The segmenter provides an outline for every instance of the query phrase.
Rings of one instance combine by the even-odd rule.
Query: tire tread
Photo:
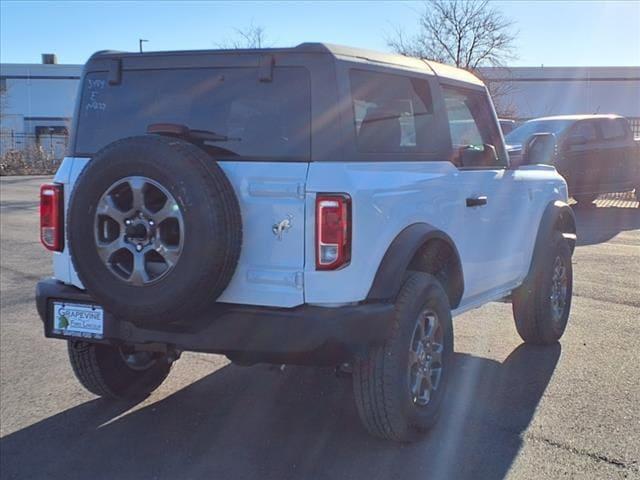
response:
[[[409,272],[396,300],[392,327],[389,339],[385,345],[373,347],[366,356],[357,360],[354,365],[353,376],[355,402],[363,424],[366,430],[373,435],[380,438],[397,441],[411,441],[418,437],[426,428],[421,428],[416,425],[408,425],[397,398],[397,363],[402,360],[397,357],[397,350],[388,347],[402,333],[405,311],[414,298],[415,294],[423,289],[426,282],[430,282],[427,292],[432,288],[440,289],[438,293],[443,299],[447,299],[446,294],[437,281],[433,276],[419,272]]]
[[[559,333],[552,330],[548,300],[545,296],[546,287],[545,282],[549,281],[550,265],[541,263],[534,266],[532,277],[524,282],[513,294],[512,305],[513,314],[517,332],[525,343],[540,345],[554,344],[563,334],[564,328]],[[563,255],[569,264],[569,275],[572,275],[571,262],[571,250],[560,232],[555,232],[550,242],[552,247],[553,255],[544,258],[547,262],[551,257],[554,262],[557,255]],[[572,279],[570,279],[569,297],[567,301],[567,319],[570,310],[572,286]],[[566,328],[566,318],[564,324]]]
[[[98,396],[116,399],[130,399],[148,395],[160,386],[170,372],[172,364],[166,363],[164,357],[159,358],[148,370],[135,371],[128,368],[122,359],[112,356],[120,355],[114,347],[78,341],[67,341],[69,360],[76,378],[85,389]]]

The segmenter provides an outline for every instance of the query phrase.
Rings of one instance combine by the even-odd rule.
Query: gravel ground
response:
[[[102,401],[81,389],[72,374],[63,341],[45,340],[33,301],[34,282],[51,272],[50,257],[38,243],[37,188],[47,177],[5,177],[0,180],[1,212],[0,410],[0,471],[2,478],[98,478],[113,479],[178,478],[425,479],[640,478],[640,237],[640,208],[626,196],[613,196],[596,201],[597,206],[577,211],[579,243],[574,257],[575,293],[569,327],[560,344],[546,348],[524,346],[516,334],[509,305],[495,302],[455,319],[456,371],[444,417],[423,441],[410,446],[371,439],[359,425],[348,378],[336,377],[331,370],[293,367],[283,370],[263,365],[246,368],[230,365],[223,356],[185,354],[160,389],[139,404]]]

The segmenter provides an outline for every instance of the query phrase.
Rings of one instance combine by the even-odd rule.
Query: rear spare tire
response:
[[[231,280],[240,254],[242,232],[239,205],[232,187],[223,171],[202,149],[182,140],[150,135],[124,139],[114,142],[97,153],[83,171],[76,184],[70,200],[68,223],[68,238],[72,261],[81,281],[95,300],[115,315],[141,325],[187,321],[217,299]]]

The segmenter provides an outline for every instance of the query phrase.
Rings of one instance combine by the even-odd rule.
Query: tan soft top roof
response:
[[[160,57],[176,55],[190,55],[207,53],[218,54],[254,54],[303,53],[332,55],[337,61],[353,59],[374,63],[390,65],[401,69],[422,71],[428,74],[434,74],[441,78],[455,80],[478,86],[484,85],[478,78],[469,72],[462,69],[432,61],[392,53],[388,53],[324,43],[303,43],[295,47],[288,48],[245,49],[219,50],[162,51],[139,53],[134,52],[104,51],[97,52],[90,58],[88,63],[95,58],[126,57]]]
[[[294,48],[294,50],[312,53],[317,52],[330,53],[337,57],[350,57],[364,59],[376,63],[384,63],[393,65],[401,68],[404,67],[412,69],[421,69],[443,78],[451,79],[482,86],[484,85],[476,76],[465,70],[436,62],[397,54],[380,52],[369,50],[337,45],[322,43],[303,43]]]

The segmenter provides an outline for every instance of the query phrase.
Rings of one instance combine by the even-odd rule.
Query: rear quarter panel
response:
[[[448,162],[323,162],[311,164],[307,184],[307,212],[314,212],[315,193],[320,192],[344,192],[352,196],[352,253],[350,265],[337,271],[315,271],[315,237],[308,233],[306,241],[305,280],[305,299],[306,303],[337,304],[365,300],[379,265],[388,247],[399,232],[409,225],[429,219],[430,223],[446,232],[455,220],[450,213],[456,208],[455,184],[456,168]],[[315,217],[307,214],[307,232],[315,232]]]
[[[366,298],[383,257],[394,238],[405,228],[413,223],[424,222],[438,228],[458,242],[462,236],[473,236],[474,232],[465,227],[460,186],[462,172],[450,162],[366,162],[338,163],[326,162],[311,164],[307,182],[306,212],[313,212],[316,192],[347,192],[352,198],[352,252],[351,263],[342,269],[334,271],[315,271],[315,220],[313,215],[307,215],[305,262],[305,302],[315,304],[339,304],[362,301]],[[514,287],[526,277],[538,228],[545,206],[553,200],[567,201],[567,185],[552,166],[529,166],[511,172],[515,187],[523,193],[514,199],[514,203],[502,206],[513,211],[516,220],[508,231],[495,231],[495,244],[500,245],[501,235],[513,236],[512,240],[521,242],[522,262]],[[462,309],[500,297],[505,292],[487,292],[484,296],[472,298],[463,295]],[[463,276],[471,261],[461,253]],[[528,198],[526,204],[516,204],[523,195]]]

